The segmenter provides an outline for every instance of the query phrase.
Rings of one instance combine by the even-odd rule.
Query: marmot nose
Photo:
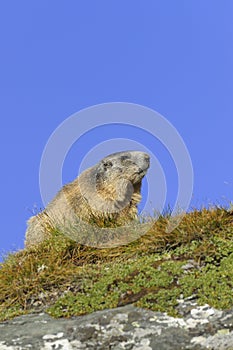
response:
[[[143,158],[138,165],[139,165],[142,171],[144,171],[148,169],[150,165],[150,157],[147,155],[144,157]]]

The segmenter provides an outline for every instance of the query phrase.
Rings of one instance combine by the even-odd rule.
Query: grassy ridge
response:
[[[129,244],[113,248],[99,249],[80,245],[56,232],[46,241],[36,247],[10,254],[0,266],[0,321],[23,313],[45,310],[54,317],[80,315],[102,309],[115,307],[133,303],[138,306],[160,311],[165,311],[172,315],[179,315],[176,310],[177,300],[182,294],[184,298],[193,295],[200,304],[207,303],[217,308],[233,308],[233,214],[225,208],[217,208],[196,210],[185,215],[179,226],[170,233],[166,232],[169,216],[161,216],[146,235]]]

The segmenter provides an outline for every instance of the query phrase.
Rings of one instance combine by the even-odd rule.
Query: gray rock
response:
[[[100,311],[88,315],[69,318],[54,319],[44,313],[24,315],[11,320],[0,323],[0,350],[24,350],[28,349],[37,350],[50,350],[54,349],[65,350],[79,349],[88,350],[171,350],[191,349],[198,350],[204,349],[221,350],[233,350],[233,310],[224,311],[220,311],[210,307],[208,305],[198,306],[192,301],[186,301],[182,301],[183,318],[174,318],[169,316],[165,313],[155,312],[148,310],[142,309],[129,305],[115,309]]]

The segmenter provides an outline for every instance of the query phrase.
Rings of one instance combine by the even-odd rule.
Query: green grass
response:
[[[45,310],[54,317],[81,315],[102,309],[116,307],[132,303],[137,306],[157,311],[165,311],[171,315],[178,316],[178,312],[175,307],[181,294],[188,297],[194,294],[199,304],[207,303],[214,307],[224,309],[233,307],[233,214],[226,209],[217,207],[210,209],[195,210],[185,215],[179,226],[170,233],[166,232],[169,215],[161,216],[147,234],[128,244],[112,248],[99,249],[80,245],[55,231],[47,241],[35,247],[10,254],[0,266],[0,320],[4,320],[18,315]],[[194,267],[189,269],[183,269],[190,259],[194,262]]]

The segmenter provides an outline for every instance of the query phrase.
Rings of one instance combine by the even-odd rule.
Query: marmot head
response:
[[[141,183],[142,179],[145,175],[149,167],[150,163],[150,159],[149,155],[143,152],[137,151],[127,151],[123,152],[118,152],[110,155],[102,159],[97,166],[96,170],[97,176],[97,183],[116,182],[114,181],[122,179],[130,181],[133,186]]]
[[[136,205],[141,199],[141,195],[140,193],[142,180],[148,170],[150,163],[149,155],[143,152],[137,151],[126,151],[112,154],[104,158],[95,166],[82,173],[78,179],[80,190],[83,197],[88,203],[92,211],[95,211],[95,216],[98,211],[101,213],[119,213],[128,207],[135,206],[136,211]]]

